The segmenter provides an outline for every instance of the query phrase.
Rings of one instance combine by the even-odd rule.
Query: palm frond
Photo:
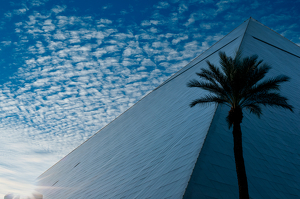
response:
[[[271,66],[270,65],[265,63],[261,65],[260,65],[262,62],[262,60],[261,60],[257,62],[254,67],[255,69],[253,71],[253,77],[252,75],[253,80],[251,81],[256,82],[257,82],[264,78],[267,73],[268,73],[271,68]]]
[[[208,61],[207,60],[208,67],[209,65],[209,70],[205,69],[202,69],[202,72],[209,74],[215,79],[216,79],[217,82],[221,84],[224,82],[225,82],[226,78],[226,76],[221,72],[219,68],[218,68],[210,62]]]
[[[275,91],[273,90],[279,91],[280,85],[278,84],[289,81],[290,79],[290,78],[284,75],[283,75],[276,76],[278,77],[268,79],[260,83],[248,90],[247,94],[249,95],[253,95],[253,94],[262,92],[266,92]]]
[[[209,71],[205,69],[204,70],[203,68],[201,73],[196,73],[199,77],[204,79],[216,85],[218,84],[216,81],[215,77],[214,79],[214,74]]]
[[[205,90],[209,91],[215,94],[216,95],[221,96],[226,99],[227,97],[228,99],[226,92],[224,92],[224,89],[223,89],[219,86],[216,84],[215,84],[208,82],[200,82],[194,79],[192,80],[190,80],[187,84],[188,87],[196,87],[201,88]]]
[[[290,78],[286,76],[282,75],[278,76],[277,77],[268,79],[260,83],[249,88],[247,87],[244,88],[244,92],[243,90],[242,93],[243,99],[240,104],[242,105],[248,101],[251,100],[253,100],[251,96],[255,96],[261,93],[268,93],[274,91],[279,91],[280,85],[279,85],[280,83],[289,81]]]
[[[215,66],[208,61],[207,60],[208,67],[209,65],[209,70],[207,69],[200,69],[203,71],[201,72],[209,75],[218,82],[227,94],[227,96],[231,96],[228,94],[231,93],[232,90],[228,80],[228,78],[224,73],[220,71],[220,69]]]
[[[249,104],[246,106],[244,107],[250,110],[250,113],[252,113],[256,115],[260,118],[260,116],[262,113],[261,107],[258,105],[254,103],[253,104]]]
[[[232,71],[234,67],[233,66],[233,60],[232,58],[227,56],[225,53],[226,52],[221,52],[220,50],[219,54],[220,60],[220,64],[223,71],[226,75],[227,77],[231,76],[229,75],[232,74]]]
[[[264,78],[266,74],[271,68],[268,64],[264,64],[261,66],[257,66],[260,64],[258,63],[253,66],[254,69],[253,70],[248,72],[247,76],[244,81],[245,83],[245,85],[242,91],[240,91],[244,94],[255,85],[262,79]],[[263,61],[259,61],[260,63]],[[249,68],[251,67],[250,65]]]
[[[283,108],[288,109],[293,112],[293,106],[288,104],[287,102],[287,98],[282,96],[278,93],[258,93],[260,94],[252,95],[243,106],[245,107],[249,105],[254,103],[259,105],[260,104],[266,106],[272,106],[279,107]]]
[[[219,97],[212,95],[207,95],[201,98],[199,98],[195,100],[190,103],[190,107],[192,107],[198,104],[201,105],[203,105],[209,103],[215,103],[222,104],[226,103],[226,100],[223,99]]]

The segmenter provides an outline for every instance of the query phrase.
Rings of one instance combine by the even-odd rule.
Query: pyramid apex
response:
[[[245,21],[249,21],[247,20],[252,21],[250,20],[254,21],[258,21],[251,16]]]
[[[252,17],[250,16],[249,18],[244,21],[244,22],[248,22],[249,23],[251,21],[257,21]]]

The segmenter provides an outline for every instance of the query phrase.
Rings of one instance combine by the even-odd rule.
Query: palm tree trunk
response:
[[[249,199],[248,187],[247,180],[246,172],[245,167],[243,155],[242,142],[242,134],[241,129],[240,122],[234,122],[233,125],[233,130],[234,148],[234,152],[236,168],[237,175],[239,188],[239,198],[242,199]]]

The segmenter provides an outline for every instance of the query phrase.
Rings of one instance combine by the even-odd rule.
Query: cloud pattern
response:
[[[13,23],[15,40],[4,39],[1,43],[1,52],[8,48],[14,48],[19,65],[8,81],[0,85],[0,109],[1,121],[0,126],[2,143],[0,147],[0,196],[12,192],[23,192],[30,189],[36,177],[57,161],[68,153],[131,106],[177,71],[240,23],[241,19],[231,19],[239,12],[230,9],[237,1],[176,1],[158,1],[152,6],[150,14],[137,22],[128,24],[119,18],[90,15],[68,14],[69,5],[53,5],[51,9],[38,11],[37,7],[45,5],[48,1],[35,0],[22,4],[15,10],[4,12],[3,16],[9,24],[15,16],[24,18]],[[295,36],[298,26],[292,23],[274,27],[285,36],[293,38],[295,43],[299,43],[300,38]],[[276,20],[291,20],[295,17],[288,13],[277,16]],[[275,23],[271,14],[262,18],[264,23]],[[114,5],[104,5],[101,9],[106,10],[112,9]],[[120,16],[133,11],[129,9],[120,11]],[[221,21],[227,20],[231,26],[222,26]],[[291,27],[288,32],[283,29],[288,25]],[[258,2],[252,5],[257,9]],[[209,5],[208,10],[201,7]],[[249,18],[239,13],[244,19]],[[220,31],[215,31],[218,27]]]

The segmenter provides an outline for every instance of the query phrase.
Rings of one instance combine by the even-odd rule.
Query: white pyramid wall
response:
[[[48,170],[38,178],[39,191],[43,194],[45,199],[51,198],[166,198],[199,197],[201,192],[203,198],[208,197],[219,198],[208,193],[221,192],[220,198],[237,198],[237,185],[234,164],[232,157],[232,138],[225,122],[225,117],[228,109],[214,106],[189,108],[189,104],[193,99],[206,94],[202,91],[187,88],[186,84],[189,80],[197,78],[194,72],[199,72],[201,67],[207,67],[206,58],[217,65],[219,60],[218,51],[224,51],[231,57],[241,46],[245,55],[256,53],[261,58],[272,64],[274,59],[280,62],[278,54],[274,53],[273,47],[253,38],[253,34],[257,38],[278,45],[288,51],[299,53],[298,47],[252,19],[245,22],[225,37],[128,110]],[[265,142],[266,136],[269,140],[275,140],[277,149],[288,150],[284,147],[293,142],[293,149],[289,157],[290,161],[297,156],[295,152],[295,144],[299,139],[295,131],[299,129],[299,124],[288,125],[290,129],[283,128],[290,122],[299,122],[296,116],[284,111],[271,109],[268,111],[264,110],[264,115],[261,120],[245,114],[242,130],[249,136],[244,138],[245,146],[245,156],[246,166],[250,173],[250,187],[261,187],[261,183],[256,183],[256,178],[258,171],[267,169],[261,165],[266,163],[266,157],[273,157],[274,163],[285,165],[281,160],[285,158],[267,149],[274,147],[271,143],[267,147],[262,144],[255,144]],[[299,95],[286,90],[282,93],[289,98],[294,98],[289,102],[296,108],[295,112],[299,114],[299,106],[296,106],[299,100]],[[283,71],[273,66],[272,75],[285,74],[294,78],[293,69],[288,69],[292,74]],[[293,80],[281,89],[296,87],[299,80]],[[289,62],[296,68],[297,59],[291,58]],[[215,165],[225,165],[223,170],[216,170]],[[256,137],[251,135],[253,125],[256,132]],[[281,138],[282,134],[289,134],[287,138]],[[265,193],[254,195],[260,197],[265,196]],[[271,171],[264,175],[266,179]],[[291,163],[285,168],[292,168]],[[271,36],[263,34],[267,31]],[[274,128],[269,124],[277,124]],[[283,132],[280,134],[273,133],[278,131]],[[280,117],[287,117],[284,121]],[[224,178],[223,171],[227,172]],[[257,162],[257,158],[263,160]],[[255,161],[253,167],[251,161]],[[194,195],[188,193],[199,193]],[[253,188],[250,193],[254,192]]]

